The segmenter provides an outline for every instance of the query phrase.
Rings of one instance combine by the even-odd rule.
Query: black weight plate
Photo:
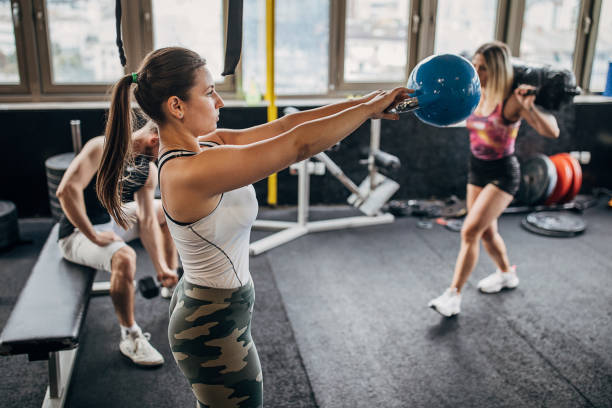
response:
[[[46,168],[46,172],[47,176],[51,176],[57,178],[61,178],[66,171],[68,169],[56,169]]]
[[[2,200],[0,200],[0,220],[4,219],[15,218],[16,212],[16,208],[15,204],[10,201]]]
[[[46,175],[48,183],[51,183],[57,186],[59,185],[63,176],[64,172],[61,174],[52,174],[49,172],[47,172]]]
[[[19,233],[17,213],[15,204],[9,201],[0,200],[0,248],[3,249],[8,247],[19,240]]]
[[[69,152],[70,153],[65,153],[50,157],[50,158],[45,161],[45,167],[51,171],[55,170],[58,171],[65,171],[68,167],[75,156],[75,153]]]
[[[62,217],[63,213],[61,206],[57,200],[50,200],[50,207],[52,215],[55,220],[59,220]]]
[[[52,181],[48,180],[47,183],[48,190],[51,191],[55,192],[59,186],[59,184],[57,184]]]
[[[517,198],[523,203],[527,205],[534,205],[544,200],[551,180],[549,176],[551,162],[549,158],[540,154],[524,162],[521,166],[521,181],[517,194]]]
[[[586,228],[586,223],[582,217],[575,214],[564,212],[552,212],[535,212],[528,215],[522,220],[521,224],[525,229],[538,234],[553,237],[572,237],[581,234]]]

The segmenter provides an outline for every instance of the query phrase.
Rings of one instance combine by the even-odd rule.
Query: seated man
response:
[[[145,366],[161,365],[164,361],[163,357],[148,341],[149,335],[142,332],[134,319],[134,281],[136,266],[136,252],[125,243],[139,237],[152,260],[158,279],[164,287],[172,288],[177,282],[178,256],[165,220],[160,200],[155,199],[154,192],[158,179],[157,168],[153,161],[157,157],[159,138],[156,127],[151,121],[134,133],[132,139],[133,165],[126,168],[122,199],[129,219],[130,228],[125,230],[114,223],[99,201],[95,192],[96,175],[103,152],[104,135],[89,140],[71,163],[64,175],[56,193],[65,215],[60,219],[59,245],[66,260],[111,272],[110,295],[121,327],[121,340],[119,346],[120,352],[138,365]]]

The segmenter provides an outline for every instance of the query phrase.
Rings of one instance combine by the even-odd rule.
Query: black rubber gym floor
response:
[[[548,238],[527,232],[519,226],[522,215],[504,215],[500,220],[500,229],[522,282],[517,289],[494,295],[478,294],[474,284],[495,268],[484,252],[463,294],[462,314],[446,320],[425,306],[449,284],[460,235],[435,224],[431,230],[417,228],[417,218],[399,218],[393,224],[307,235],[250,260],[257,296],[252,330],[264,371],[265,407],[612,407],[612,211],[602,205],[585,211],[588,228],[583,235],[572,238]],[[144,370],[131,366],[118,352],[119,331],[108,296],[91,300],[67,407],[194,407],[190,389],[171,358],[166,337],[168,300],[136,298],[136,319],[168,361],[160,369]],[[4,325],[52,224],[48,219],[20,220],[21,238],[34,241],[0,254],[0,326]],[[26,356],[0,357],[0,399],[2,407],[39,407],[46,387],[46,366],[40,362],[29,363]],[[313,208],[312,220],[357,214],[345,208]],[[261,211],[260,218],[295,220],[295,209]],[[140,277],[153,267],[138,243]],[[253,240],[265,235],[254,231]]]

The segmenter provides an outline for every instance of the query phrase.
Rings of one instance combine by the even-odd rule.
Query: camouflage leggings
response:
[[[170,306],[170,319],[168,331],[169,341],[174,357],[179,367],[188,380],[201,408],[234,407],[263,407],[263,386],[260,362],[255,345],[251,337],[250,326],[255,294],[252,282],[239,288],[231,289],[221,289],[198,286],[181,279],[176,287]]]

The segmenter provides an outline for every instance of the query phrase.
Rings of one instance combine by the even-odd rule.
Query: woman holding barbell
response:
[[[478,283],[478,288],[484,293],[496,293],[505,288],[515,288],[519,282],[515,266],[511,266],[504,241],[498,231],[497,219],[511,202],[520,185],[520,169],[518,160],[514,154],[515,142],[522,119],[543,136],[556,139],[560,133],[554,116],[537,109],[535,103],[534,87],[521,85],[512,91],[513,73],[510,50],[506,44],[497,41],[487,43],[479,47],[472,61],[481,82],[481,99],[473,114],[467,120],[466,126],[469,130],[471,155],[469,165],[466,205],[468,210],[461,232],[461,244],[451,285],[442,295],[430,301],[429,306],[448,318],[459,313],[462,289],[478,260],[480,241],[498,268],[495,272]]]
[[[383,112],[389,107],[406,98],[410,90],[401,87],[387,92],[377,91],[365,97],[288,115],[269,123],[242,130],[217,129],[216,125],[223,102],[215,90],[214,80],[203,59],[194,52],[183,48],[172,47],[157,50],[146,56],[138,72],[122,77],[114,87],[106,131],[106,143],[98,178],[98,196],[118,224],[126,223],[120,204],[121,172],[129,155],[130,115],[130,96],[131,88],[140,107],[159,127],[160,145],[159,168],[163,207],[184,268],[184,274],[176,288],[170,306],[169,340],[176,362],[189,381],[200,406],[214,407],[237,406],[259,407],[263,405],[261,368],[250,330],[254,291],[249,269],[249,239],[251,226],[257,215],[258,205],[252,183],[333,146],[370,118],[398,119],[398,115]]]

